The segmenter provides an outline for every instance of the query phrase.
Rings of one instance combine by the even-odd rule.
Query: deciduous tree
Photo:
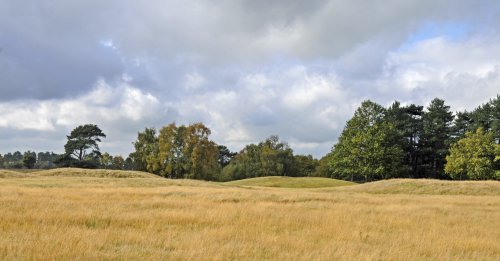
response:
[[[500,145],[496,144],[494,140],[494,136],[493,132],[485,132],[482,127],[475,132],[466,132],[465,137],[452,145],[450,150],[450,154],[446,158],[445,172],[453,179],[471,179],[475,180],[494,179],[499,179],[500,177],[496,175],[496,171],[498,171],[495,161],[500,160]]]

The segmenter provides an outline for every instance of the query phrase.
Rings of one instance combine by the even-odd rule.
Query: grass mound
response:
[[[57,168],[59,169],[54,169],[35,172],[34,175],[44,177],[58,176],[61,177],[87,177],[110,178],[161,178],[158,176],[153,174],[137,171],[110,170],[98,169],[91,169],[69,168]]]
[[[27,173],[20,172],[11,170],[8,170],[0,169],[0,178],[20,178],[33,176],[31,174]]]
[[[346,181],[327,178],[313,177],[294,177],[272,176],[262,177],[246,179],[234,181],[224,183],[228,185],[239,186],[251,186],[270,187],[293,188],[319,188],[330,187],[347,186],[357,184],[355,183]]]
[[[424,179],[391,179],[367,183],[356,186],[354,186],[343,188],[338,188],[338,190],[354,192],[361,192],[375,194],[418,194],[441,195],[500,195],[500,181],[453,181]]]

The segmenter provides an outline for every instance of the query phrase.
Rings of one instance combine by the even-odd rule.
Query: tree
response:
[[[114,156],[112,159],[112,169],[119,170],[123,170],[125,166],[125,161],[121,155],[117,155],[119,156]]]
[[[419,177],[420,175],[419,163],[421,160],[421,153],[419,141],[422,135],[423,129],[422,121],[423,107],[413,104],[406,106],[401,106],[399,102],[395,101],[387,110],[387,113],[385,119],[392,124],[393,124],[396,130],[396,136],[394,136],[393,141],[403,149],[404,156],[403,160],[402,175],[401,177]]]
[[[218,145],[217,147],[218,149],[218,163],[221,168],[223,168],[229,164],[229,162],[238,154],[235,152],[231,152],[226,146],[222,145]]]
[[[455,142],[459,140],[464,137],[466,132],[474,130],[473,120],[471,115],[473,114],[466,111],[463,112],[457,112],[454,119],[452,129],[452,141]]]
[[[233,159],[222,171],[219,180],[223,181],[265,176],[293,176],[297,175],[294,164],[294,160],[293,151],[286,142],[281,142],[278,136],[272,136],[257,144],[249,144],[233,158]]]
[[[54,167],[54,161],[57,157],[58,155],[52,152],[39,152],[37,155],[37,161],[35,165],[35,168],[42,169],[49,169]]]
[[[450,154],[446,158],[445,172],[453,179],[471,179],[475,180],[494,179],[500,179],[500,177],[494,172],[499,170],[495,162],[500,160],[500,145],[496,144],[494,140],[494,132],[485,132],[481,127],[475,132],[466,132],[465,137],[452,145],[450,150]]]
[[[26,151],[23,156],[23,166],[29,169],[31,169],[35,166],[36,160],[36,152]]]
[[[149,164],[149,169],[148,166],[148,158],[151,163],[151,162],[158,150],[158,138],[156,134],[156,129],[152,128],[145,128],[144,132],[139,132],[137,139],[133,144],[135,149],[135,151],[129,155],[134,163],[135,170],[146,171],[158,174],[153,169],[153,165],[154,164]]]
[[[67,142],[64,147],[65,147],[65,156],[58,159],[59,165],[64,165],[88,168],[94,168],[98,166],[101,155],[99,148],[98,142],[101,142],[101,138],[107,137],[97,125],[89,124],[81,125],[72,130],[69,136],[67,136]]]
[[[332,177],[332,173],[330,169],[330,163],[332,155],[331,152],[324,156],[318,161],[317,166],[312,176],[317,177]]]
[[[146,138],[147,142],[135,143],[136,147],[136,151],[133,156],[138,160],[145,161],[147,171],[170,178],[190,178],[197,179],[212,180],[219,170],[218,161],[218,150],[217,145],[208,138],[212,131],[201,123],[192,124],[186,127],[185,125],[177,126],[174,122],[160,129],[158,136],[154,135],[154,131],[151,131],[149,137]]]
[[[314,174],[318,165],[318,160],[314,159],[311,155],[295,155],[294,158],[294,175],[292,176],[314,176]]]
[[[451,136],[452,132],[451,125],[454,118],[449,106],[445,105],[444,100],[436,98],[431,101],[431,102],[423,116],[423,135],[421,140],[423,153],[425,157],[424,162],[425,166],[428,171],[427,177],[436,178],[445,178],[444,173],[444,168],[445,158],[448,153],[449,146],[451,142]]]
[[[400,175],[401,169],[401,163],[403,156],[403,150],[392,140],[398,135],[394,126],[385,120],[386,115],[386,111],[382,106],[370,101],[364,101],[356,111],[352,119],[349,120],[340,137],[338,143],[334,146],[330,163],[330,167],[333,174],[333,178],[370,181],[376,179],[381,179],[388,178]]]
[[[487,103],[480,106],[470,113],[471,126],[468,130],[475,130],[481,126],[485,131],[492,131],[494,135],[494,139],[498,145],[500,142],[500,95],[496,95],[498,96]]]
[[[101,168],[107,169],[111,169],[112,168],[113,156],[106,152],[104,153],[103,153],[100,159],[100,162]]]
[[[127,170],[134,170],[135,168],[135,164],[132,158],[131,157],[127,157],[125,160],[124,169]]]

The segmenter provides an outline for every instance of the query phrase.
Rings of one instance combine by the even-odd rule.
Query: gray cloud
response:
[[[289,141],[298,152],[309,153],[319,156],[327,152],[336,140],[345,123],[361,100],[371,99],[386,105],[396,98],[405,102],[425,103],[436,96],[445,98],[457,110],[476,106],[498,93],[498,24],[499,4],[495,1],[439,1],[387,0],[374,2],[333,0],[293,1],[204,1],[156,0],[147,2],[108,0],[70,1],[54,0],[41,2],[26,0],[0,1],[0,153],[15,148],[51,149],[60,147],[66,134],[77,124],[92,122],[101,125],[109,137],[102,147],[114,153],[128,154],[137,131],[147,126],[161,126],[172,121],[184,124],[201,120],[212,128],[214,139],[238,151],[245,144],[276,134]],[[429,24],[461,30],[461,38],[446,37],[454,32],[439,30],[433,35],[426,35]]]

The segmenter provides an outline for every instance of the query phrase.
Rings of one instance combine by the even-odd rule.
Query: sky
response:
[[[29,150],[63,152],[66,136],[76,126],[89,123],[97,124],[107,136],[100,145],[102,151],[126,156],[133,151],[132,143],[145,127],[159,128],[173,122],[184,124],[202,122],[212,130],[211,139],[237,152],[249,143],[256,143],[272,135],[277,135],[291,146],[296,154],[310,154],[319,158],[331,150],[348,120],[363,100],[369,99],[386,107],[396,100],[404,104],[428,105],[435,96],[444,99],[453,111],[471,110],[500,94],[500,0],[382,0],[378,1],[346,0],[155,0],[143,1],[121,0],[88,0],[84,1],[52,0],[0,0],[0,153]]]

